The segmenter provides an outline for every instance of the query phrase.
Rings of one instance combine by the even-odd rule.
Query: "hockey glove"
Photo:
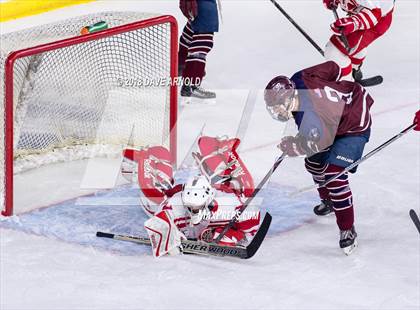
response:
[[[353,32],[360,30],[366,30],[374,27],[378,22],[381,18],[382,14],[380,9],[375,9],[371,10],[364,7],[359,13],[345,18],[341,18],[335,21],[331,26],[332,31],[337,35],[340,35],[342,30],[344,35],[347,35]]]
[[[339,2],[339,0],[323,0],[324,5],[326,8],[330,10],[337,9]]]
[[[284,137],[278,146],[278,148],[288,156],[290,157],[294,157],[298,156],[305,155],[305,151],[301,146],[301,145],[300,141],[298,137],[288,136]]]
[[[331,29],[335,35],[339,35],[338,36],[342,34],[347,35],[359,29],[359,27],[358,20],[353,17],[355,16],[351,17],[341,18],[337,20],[332,24],[331,25]]]
[[[303,136],[297,135],[296,137],[288,136],[282,139],[281,143],[277,147],[282,150],[287,156],[291,157],[302,156],[302,155],[311,156],[319,152],[318,144],[314,141],[304,138]]]
[[[420,131],[420,110],[416,112],[415,117],[413,123],[417,125],[414,128],[415,131]]]
[[[198,7],[197,0],[180,0],[180,4],[179,5],[182,12],[185,17],[190,20],[194,20],[197,17],[198,13]]]

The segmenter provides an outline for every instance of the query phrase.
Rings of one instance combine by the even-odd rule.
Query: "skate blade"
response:
[[[358,244],[357,240],[355,240],[354,244],[348,247],[344,248],[342,248],[343,251],[346,256],[348,256],[352,254],[356,248],[357,248]]]
[[[205,106],[209,106],[216,105],[216,98],[207,99],[203,99],[194,97],[182,97],[181,95],[180,105],[184,107],[191,106],[196,106],[200,107]]]

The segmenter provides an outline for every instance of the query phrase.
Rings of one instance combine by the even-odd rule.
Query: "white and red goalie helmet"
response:
[[[188,180],[184,185],[181,194],[183,205],[188,208],[192,212],[196,212],[208,206],[213,200],[215,196],[215,190],[207,179],[207,178],[201,175],[197,175],[188,179]]]

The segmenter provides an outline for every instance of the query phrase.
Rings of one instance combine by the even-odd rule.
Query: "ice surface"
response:
[[[58,206],[28,213],[1,222],[0,258],[1,262],[0,305],[1,309],[215,309],[420,309],[420,243],[418,234],[407,215],[410,208],[420,211],[420,136],[414,132],[408,135],[365,163],[350,180],[354,195],[360,246],[352,256],[346,258],[338,248],[338,234],[334,217],[318,218],[311,215],[311,208],[316,201],[314,192],[293,200],[285,196],[287,192],[311,183],[310,177],[304,170],[301,159],[285,161],[276,173],[268,190],[274,190],[276,195],[265,193],[274,200],[264,204],[275,217],[269,236],[255,257],[248,261],[213,259],[193,256],[167,257],[157,260],[139,246],[92,238],[92,232],[99,228],[139,234],[143,215],[133,206],[71,206],[72,199]],[[269,1],[223,1],[223,26],[215,38],[215,47],[209,58],[206,86],[218,90],[219,97],[215,106],[182,108],[180,112],[179,133],[181,159],[205,122],[205,134],[235,134],[249,89],[262,89],[274,75],[291,74],[300,69],[323,61],[317,53],[274,8]],[[385,77],[384,84],[369,90],[374,98],[372,137],[367,152],[410,124],[420,102],[420,78],[419,1],[397,1],[394,23],[389,33],[371,47],[364,69],[366,76],[381,74]],[[278,154],[275,145],[284,133],[284,127],[270,120],[259,97],[241,148],[243,158],[258,182],[269,168]],[[100,10],[129,9],[173,14],[183,22],[175,1],[103,1],[23,19],[20,23],[3,23],[1,31],[20,29],[31,24]],[[282,5],[322,44],[329,37],[328,27],[333,15],[324,9],[320,1],[281,1]],[[120,188],[134,200],[138,192],[127,185]],[[105,198],[108,192],[102,192],[99,198]]]

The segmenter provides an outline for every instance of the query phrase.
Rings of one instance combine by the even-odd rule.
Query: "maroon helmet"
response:
[[[292,117],[291,113],[295,106],[294,101],[296,89],[295,83],[286,76],[277,76],[269,82],[265,89],[264,96],[266,107],[272,117],[277,120],[283,121],[287,121]]]

